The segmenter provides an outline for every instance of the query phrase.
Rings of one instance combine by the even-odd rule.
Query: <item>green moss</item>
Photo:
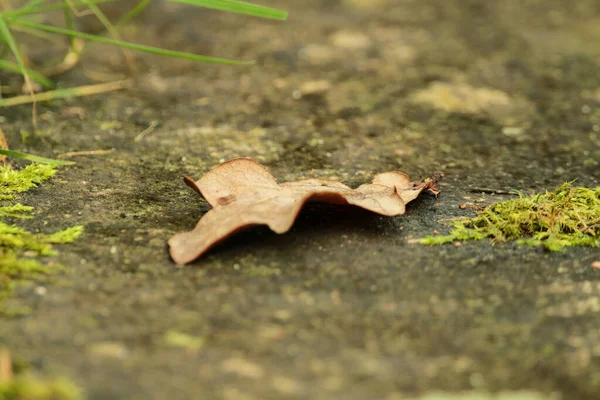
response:
[[[48,179],[54,175],[56,170],[53,166],[42,164],[31,164],[20,170],[15,170],[7,166],[0,166],[0,200],[8,200],[13,199],[15,194],[18,193],[24,192],[35,186],[43,181]]]
[[[64,230],[59,231],[53,234],[45,236],[44,239],[46,243],[60,244],[73,242],[83,231],[83,226],[73,226],[75,227],[68,228]]]
[[[83,229],[80,225],[50,234],[35,234],[15,225],[9,224],[0,220],[0,313],[6,312],[2,307],[2,303],[12,291],[17,283],[25,281],[38,279],[58,270],[57,266],[53,268],[42,265],[36,256],[45,256],[57,254],[52,248],[52,244],[68,243],[74,241],[81,233]],[[31,218],[29,214],[34,208],[18,204],[3,204],[6,200],[14,198],[15,194],[23,192],[52,177],[56,171],[53,166],[32,164],[20,170],[15,170],[6,166],[0,166],[0,219],[8,217],[17,218]]]
[[[0,400],[74,400],[82,398],[81,390],[71,382],[65,379],[43,380],[27,375],[22,376],[18,376],[8,382],[0,383]]]
[[[33,209],[32,207],[26,206],[19,204],[4,206],[0,206],[0,218],[7,217],[28,219],[32,217],[26,213],[30,213]]]
[[[81,233],[83,229],[80,225],[48,235],[42,234],[34,234],[14,225],[9,225],[0,221],[0,251],[14,251],[19,250],[32,251],[39,255],[45,256],[50,255],[54,255],[57,253],[52,249],[52,244],[58,244],[69,243],[75,240]]]
[[[199,350],[204,344],[204,339],[201,337],[189,335],[178,331],[173,330],[169,330],[164,337],[165,343],[170,346],[183,348],[191,350]]]
[[[473,218],[461,218],[453,220],[453,230],[447,235],[427,237],[420,243],[432,245],[457,241],[478,240],[489,238],[496,242],[502,242],[515,240],[519,243],[534,246],[542,246],[549,251],[561,251],[564,247],[577,246],[600,246],[600,187],[592,188],[575,188],[569,183],[565,183],[554,191],[497,203],[486,208]]]
[[[277,276],[281,275],[281,271],[279,268],[263,265],[257,265],[259,266],[246,267],[244,270],[245,273],[250,276],[263,277]]]

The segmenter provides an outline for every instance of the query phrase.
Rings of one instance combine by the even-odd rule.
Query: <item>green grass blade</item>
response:
[[[34,88],[31,82],[31,79],[20,52],[17,44],[9,28],[4,19],[0,18],[0,40],[6,44],[7,44],[16,59],[18,68],[21,74],[23,75],[26,87],[28,92],[32,93],[34,92]]]
[[[26,3],[26,4],[19,8],[26,9],[30,9],[40,5],[40,4],[45,2],[47,0],[31,0]]]
[[[11,18],[34,14],[43,13],[47,12],[67,9],[71,9],[70,5],[66,2],[62,2],[58,4],[41,5],[28,8],[24,7],[13,10],[9,10],[0,12],[0,18]],[[88,3],[99,4],[120,1],[118,0],[91,0],[85,1],[82,0],[78,1],[72,1],[71,5],[75,8],[82,6],[86,6]]]
[[[12,26],[13,31],[25,33],[28,35],[45,40],[49,42],[52,42],[62,44],[62,42],[59,42],[56,37],[52,36],[52,34],[31,29],[23,27],[18,27]]]
[[[8,8],[4,11],[0,13],[0,16],[4,16],[6,14],[17,11],[18,12],[26,12],[30,10],[38,7],[47,0],[31,0],[20,6],[15,10],[10,9],[10,7]]]
[[[48,89],[51,89],[55,87],[54,82],[44,76],[33,70],[25,68],[31,79],[39,83],[44,87]],[[22,71],[18,65],[6,60],[0,59],[0,68],[7,71],[21,73]]]
[[[288,13],[284,11],[268,7],[235,0],[168,0],[170,1],[183,3],[201,7],[244,14],[258,17],[282,20],[287,19]],[[37,3],[32,6],[0,12],[0,17],[8,18],[59,10],[70,8],[68,4],[63,3],[46,5],[38,5]],[[119,0],[81,0],[70,2],[73,7],[85,6],[90,3],[97,5],[100,4],[114,2]],[[118,21],[117,26],[136,15],[146,6],[141,3],[147,3],[151,0],[143,0],[122,19],[125,21]]]
[[[248,15],[257,17],[281,20],[286,20],[288,16],[287,12],[269,7],[263,6],[241,1],[233,0],[169,0],[169,1],[188,4],[212,9]]]
[[[253,64],[253,61],[238,61],[213,57],[198,55],[190,53],[175,51],[137,44],[127,42],[89,34],[73,30],[66,29],[48,25],[40,24],[20,19],[9,19],[8,23],[23,26],[44,31],[73,37],[77,37],[91,41],[112,45],[159,55],[196,61],[224,64],[237,65],[246,65]]]
[[[109,20],[107,16],[101,11],[99,7],[90,0],[84,0],[87,6],[93,13],[95,17],[99,20],[106,30],[112,37],[115,40],[122,40],[119,34],[116,30],[114,26]],[[71,27],[67,27],[70,31],[74,29]]]
[[[119,27],[136,16],[147,7],[151,0],[141,0],[134,8],[129,11],[121,18],[115,23],[115,26]]]
[[[69,161],[55,160],[19,152],[8,150],[0,149],[0,154],[15,158],[25,159],[31,161],[45,164],[54,165],[71,165],[75,162]]]
[[[0,18],[0,40],[8,45],[16,60],[19,71],[24,75],[27,82],[28,76],[27,71],[19,50],[15,40],[6,23],[4,19]]]
[[[63,12],[67,29],[73,30],[75,29],[73,16],[72,11],[73,10],[69,7],[64,9]],[[76,38],[72,37],[70,39],[70,46],[72,50],[76,49]],[[63,4],[67,6],[68,7],[69,5],[68,0],[63,0]]]

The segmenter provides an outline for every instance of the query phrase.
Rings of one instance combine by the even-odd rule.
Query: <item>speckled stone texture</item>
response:
[[[0,319],[0,343],[42,375],[66,375],[83,386],[91,399],[298,399],[391,400],[431,396],[430,392],[482,393],[484,399],[501,390],[529,390],[508,398],[595,400],[600,392],[600,271],[590,266],[600,259],[599,249],[575,248],[557,254],[514,244],[464,243],[460,246],[424,247],[409,240],[447,229],[440,220],[473,213],[458,204],[479,199],[485,205],[508,197],[471,192],[476,187],[526,191],[542,191],[576,178],[578,185],[599,186],[600,174],[600,7],[599,1],[518,0],[488,1],[462,0],[271,0],[262,2],[289,10],[289,22],[273,22],[168,4],[143,23],[129,25],[122,35],[138,42],[229,58],[258,60],[255,66],[218,66],[192,63],[133,53],[138,69],[135,87],[129,91],[37,105],[39,131],[22,140],[21,130],[32,131],[30,106],[0,110],[2,126],[12,149],[50,156],[70,151],[115,149],[109,154],[79,158],[49,182],[23,196],[22,201],[37,208],[37,217],[23,224],[30,230],[49,231],[84,223],[87,232],[75,244],[63,246],[57,258],[68,270],[37,291],[36,284],[22,285],[8,303],[32,308],[29,316]],[[349,208],[311,204],[287,235],[277,235],[262,227],[241,233],[189,266],[177,268],[167,255],[166,240],[175,233],[191,229],[209,206],[183,184],[183,175],[198,177],[221,161],[240,156],[252,157],[266,165],[281,182],[309,177],[336,178],[351,186],[369,181],[373,173],[400,169],[414,178],[444,170],[440,197],[425,196],[409,204],[406,215],[388,218]],[[118,79],[130,73],[120,50],[92,44],[79,67],[60,79],[63,86]],[[172,344],[172,332],[189,335],[193,348]],[[53,50],[28,47],[33,59],[44,59]],[[151,125],[156,126],[139,141],[134,139]]]

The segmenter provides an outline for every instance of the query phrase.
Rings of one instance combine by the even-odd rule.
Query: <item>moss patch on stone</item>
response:
[[[18,171],[7,166],[0,166],[0,312],[3,313],[2,303],[12,291],[17,283],[25,281],[38,279],[59,269],[42,265],[34,256],[43,256],[54,255],[53,244],[69,243],[75,240],[83,230],[83,226],[77,226],[56,232],[52,234],[39,234],[33,233],[13,224],[9,224],[1,220],[3,218],[31,218],[32,207],[16,204],[3,204],[15,197],[15,194],[23,192],[52,177],[56,171],[52,166],[36,164],[32,164]]]
[[[64,379],[44,380],[28,375],[14,377],[11,381],[4,383],[0,382],[0,400],[19,400],[23,399],[32,400],[74,400],[82,398],[80,389],[71,382]]]
[[[578,246],[600,246],[600,187],[592,188],[572,187],[572,183],[565,183],[552,192],[527,196],[521,196],[517,199],[500,202],[485,208],[475,218],[459,218],[453,220],[453,228],[448,235],[432,236],[422,239],[420,243],[431,245],[470,240],[479,240],[489,238],[496,242],[514,241],[533,246],[541,246],[550,251],[562,251],[565,247]]]
[[[21,170],[17,170],[5,165],[0,167],[0,200],[8,200],[13,199],[16,193],[24,192],[35,186],[43,181],[47,180],[55,174],[56,170],[53,166],[42,164],[31,164]]]
[[[184,348],[190,350],[199,350],[204,344],[204,338],[190,335],[185,333],[174,330],[170,330],[164,334],[164,340],[167,345],[174,347]]]

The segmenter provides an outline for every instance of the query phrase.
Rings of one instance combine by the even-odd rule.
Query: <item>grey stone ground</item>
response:
[[[235,67],[194,64],[134,54],[143,77],[132,91],[38,106],[40,132],[21,143],[20,129],[31,130],[31,108],[26,106],[0,111],[12,148],[51,156],[68,151],[115,149],[110,155],[79,158],[77,165],[62,170],[54,180],[25,195],[22,201],[36,207],[40,215],[25,225],[46,231],[84,223],[87,232],[76,244],[64,246],[58,259],[70,269],[50,284],[44,297],[32,286],[21,287],[10,303],[33,308],[31,315],[0,321],[0,342],[45,375],[64,374],[84,386],[90,399],[404,399],[432,392],[533,390],[529,398],[597,399],[600,388],[600,271],[589,266],[600,257],[598,249],[578,248],[555,254],[510,244],[492,246],[486,242],[430,248],[408,243],[409,239],[444,230],[441,219],[470,213],[457,205],[483,198],[487,204],[506,197],[471,193],[474,187],[544,191],[574,178],[579,185],[597,186],[600,176],[600,5],[599,1],[351,0],[280,1],[268,2],[291,11],[290,21],[283,23],[173,7],[149,13],[145,24],[130,27],[125,35],[140,42],[223,57],[258,60],[255,67]],[[208,206],[181,182],[183,174],[198,177],[214,164],[238,156],[251,156],[266,164],[280,181],[311,176],[334,177],[352,185],[367,182],[372,173],[399,169],[416,178],[441,169],[446,175],[439,199],[425,196],[411,204],[405,217],[386,218],[351,209],[311,205],[289,234],[279,236],[259,228],[238,235],[190,266],[178,268],[169,259],[165,242],[175,232],[191,229]],[[92,45],[81,67],[60,79],[63,86],[121,77],[125,72],[121,51]],[[170,346],[164,339],[169,330],[202,338],[201,349],[193,351]],[[136,143],[135,136],[154,123],[156,128]]]

